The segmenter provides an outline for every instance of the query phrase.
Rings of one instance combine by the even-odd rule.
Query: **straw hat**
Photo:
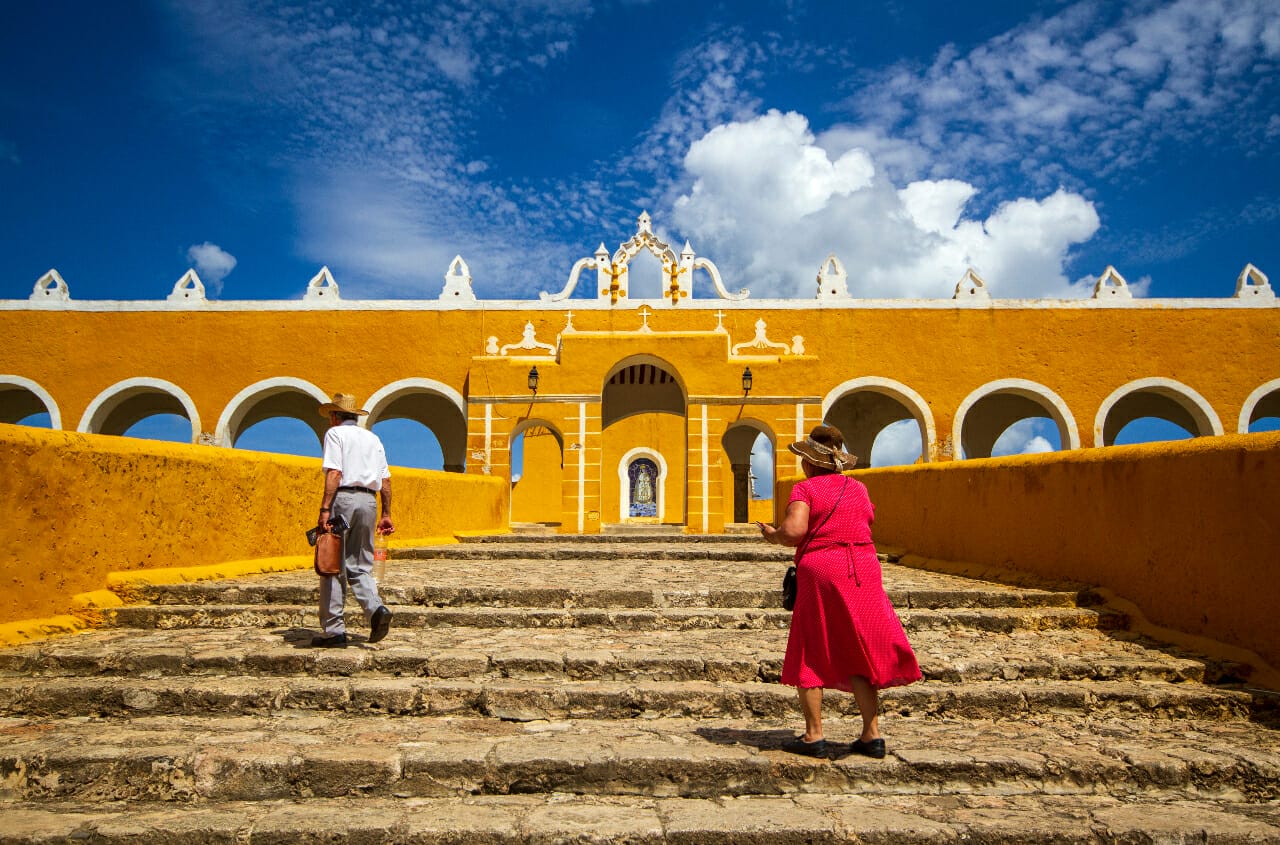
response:
[[[800,456],[815,466],[836,471],[852,470],[857,461],[857,457],[845,451],[843,437],[839,430],[831,426],[819,425],[814,428],[806,440],[793,443],[788,446],[791,452]]]
[[[335,393],[330,402],[324,403],[319,406],[319,414],[323,417],[327,417],[332,413],[349,413],[361,416],[368,415],[368,410],[358,408],[354,395],[342,393]]]

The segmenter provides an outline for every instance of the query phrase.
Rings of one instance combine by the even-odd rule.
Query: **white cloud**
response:
[[[692,145],[684,163],[694,183],[674,204],[674,222],[693,238],[697,251],[714,257],[731,288],[746,284],[758,295],[812,296],[813,276],[827,254],[834,251],[849,269],[851,292],[860,297],[948,297],[968,266],[975,267],[998,297],[1069,297],[1089,294],[1063,274],[1070,247],[1090,239],[1100,224],[1094,205],[1079,195],[1061,189],[1041,199],[1022,198],[1002,204],[984,220],[965,218],[964,210],[978,189],[960,180],[916,181],[898,190],[878,171],[870,154],[861,148],[849,148],[834,159],[816,142],[803,115],[771,111],[760,117],[717,127]]]
[[[919,425],[914,419],[897,421],[885,427],[874,439],[871,456],[859,456],[859,465],[875,467],[913,465],[921,455],[922,440]]]
[[[756,477],[755,486],[756,498],[767,499],[772,498],[774,480],[774,450],[773,445],[767,436],[762,435],[756,440],[751,453],[750,460],[752,471]]]
[[[195,268],[208,293],[215,296],[221,293],[223,281],[234,269],[237,263],[237,259],[217,245],[209,242],[190,246],[187,251],[187,259]]]
[[[1057,439],[1056,431],[1048,418],[1026,418],[1013,423],[997,439],[992,447],[992,456],[996,457],[1023,454],[1032,454],[1056,451],[1056,448],[1044,434],[1051,434]]]

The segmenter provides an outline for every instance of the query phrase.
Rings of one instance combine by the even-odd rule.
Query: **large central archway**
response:
[[[608,520],[616,513],[620,522],[683,524],[686,518],[684,508],[675,504],[684,502],[687,460],[687,392],[675,368],[667,362],[649,354],[629,357],[617,363],[609,372],[602,389],[601,419],[603,452],[601,472],[602,516]]]

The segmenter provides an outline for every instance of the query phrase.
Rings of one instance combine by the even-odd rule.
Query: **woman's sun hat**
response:
[[[369,415],[367,410],[358,408],[354,395],[342,393],[334,393],[332,401],[319,405],[319,416],[326,417],[333,413],[347,413],[362,416]]]
[[[789,450],[816,466],[837,471],[843,471],[853,469],[857,461],[857,457],[845,451],[843,437],[839,430],[831,426],[819,425],[814,428],[807,439],[793,443],[788,446]]]

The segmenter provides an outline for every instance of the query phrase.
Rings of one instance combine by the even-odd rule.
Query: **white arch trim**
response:
[[[263,394],[273,394],[286,389],[295,389],[310,395],[316,399],[318,406],[331,400],[319,387],[305,380],[288,377],[279,377],[259,381],[243,389],[230,400],[220,416],[215,433],[215,444],[231,448],[230,431],[233,422],[237,423],[244,417],[244,406],[252,399]]]
[[[1260,386],[1252,392],[1245,401],[1240,414],[1237,433],[1248,433],[1250,421],[1257,404],[1265,397],[1280,390],[1280,379],[1275,379]]]
[[[140,388],[148,388],[152,391],[167,394],[177,399],[183,407],[192,429],[192,443],[198,442],[202,431],[200,416],[194,403],[186,392],[176,385],[165,380],[142,377],[121,381],[104,390],[88,405],[76,430],[81,433],[95,433],[106,417],[123,401],[131,396],[143,392]]]
[[[665,519],[665,482],[668,472],[667,463],[661,454],[647,447],[637,447],[630,450],[622,456],[618,465],[618,472],[620,484],[619,507],[619,521],[624,522],[628,519],[629,487],[628,468],[636,458],[647,458],[654,461],[659,469],[659,476],[655,483],[657,498],[657,517],[660,523]]]
[[[370,396],[365,406],[369,412],[369,416],[361,419],[361,425],[366,425],[377,418],[384,407],[403,394],[418,391],[424,391],[442,396],[447,399],[454,405],[465,420],[467,416],[466,402],[460,392],[445,384],[428,378],[409,378],[393,382],[383,387]],[[329,401],[326,397],[323,401]]]
[[[1103,448],[1105,423],[1113,407],[1121,400],[1130,395],[1141,391],[1150,390],[1175,401],[1195,419],[1201,428],[1207,428],[1211,435],[1222,435],[1224,431],[1220,420],[1211,406],[1198,392],[1178,381],[1161,377],[1152,377],[1132,381],[1113,391],[1101,405],[1095,419],[1094,432],[1094,445]]]
[[[37,383],[29,379],[14,375],[0,375],[0,385],[8,385],[24,389],[34,394],[45,406],[50,416],[50,425],[52,430],[61,430],[62,426],[60,411],[56,403],[48,392]]]
[[[1065,434],[1062,449],[1078,449],[1081,445],[1077,424],[1067,405],[1054,391],[1036,382],[1020,379],[1000,379],[988,383],[972,391],[959,405],[953,423],[953,441],[956,459],[964,459],[962,433],[965,420],[972,407],[986,397],[1000,393],[1012,393],[1033,400],[1042,400],[1049,405],[1049,415],[1059,427],[1060,434]]]
[[[924,440],[921,451],[923,463],[932,460],[937,441],[935,421],[927,403],[918,393],[904,384],[887,378],[868,376],[845,381],[829,391],[823,399],[821,419],[825,420],[830,410],[838,400],[849,393],[869,389],[895,398],[909,409],[920,427]]]

